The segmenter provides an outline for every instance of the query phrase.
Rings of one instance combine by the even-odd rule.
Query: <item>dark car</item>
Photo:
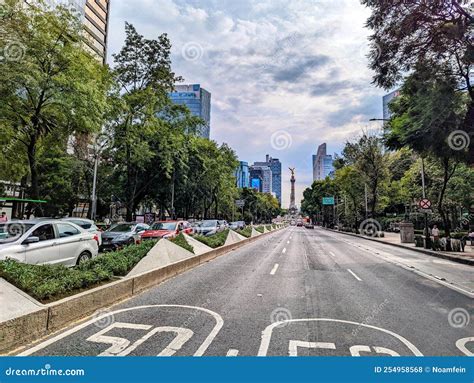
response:
[[[149,229],[149,225],[143,223],[129,222],[119,223],[112,226],[109,229],[102,233],[102,244],[100,247],[100,251],[107,251],[116,250],[126,245],[134,244],[140,242],[140,234]]]
[[[306,223],[304,226],[305,228],[310,229],[314,229],[314,225],[311,223]]]

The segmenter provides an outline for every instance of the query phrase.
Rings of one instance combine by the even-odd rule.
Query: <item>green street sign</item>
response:
[[[325,205],[334,205],[335,203],[333,195],[332,197],[323,197],[322,200],[322,204]]]

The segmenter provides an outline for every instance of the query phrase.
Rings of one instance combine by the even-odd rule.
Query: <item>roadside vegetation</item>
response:
[[[70,268],[60,265],[33,265],[20,263],[12,260],[0,261],[0,276],[9,282],[41,302],[47,302],[57,300],[112,280],[116,277],[124,276],[141,260],[156,243],[156,241],[146,241],[138,245],[130,245],[118,251],[103,254],[74,268]]]
[[[188,243],[182,233],[181,233],[175,237],[170,239],[170,241],[179,246],[193,253],[194,253],[194,251],[193,246]]]
[[[237,233],[247,238],[249,238],[251,236],[252,228],[251,226],[248,226],[243,229],[236,230]]]
[[[224,245],[228,235],[229,231],[228,229],[221,232],[215,234],[211,236],[195,235],[194,238],[212,248],[216,248]]]
[[[264,226],[257,226],[256,225],[255,230],[261,233],[265,232],[264,231]]]

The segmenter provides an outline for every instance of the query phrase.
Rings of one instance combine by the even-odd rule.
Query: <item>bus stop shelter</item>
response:
[[[34,212],[35,208],[34,204],[39,206],[36,207],[40,207],[42,203],[43,204],[47,203],[47,201],[43,200],[24,199],[20,198],[10,197],[0,197],[0,211],[10,210],[9,219],[21,219],[24,217],[27,205],[29,204],[33,204],[33,208],[28,210]]]

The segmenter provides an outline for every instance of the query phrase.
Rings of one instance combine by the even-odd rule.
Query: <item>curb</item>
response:
[[[414,247],[415,248],[408,247],[401,244],[387,242],[374,238],[366,237],[351,233],[324,228],[325,230],[329,231],[343,234],[354,237],[376,242],[408,250],[410,250],[428,255],[439,258],[453,261],[458,263],[465,264],[470,266],[474,266],[474,260],[468,259],[463,258],[441,252],[437,252],[426,249]]]
[[[205,253],[198,255],[155,269],[130,277],[121,279],[41,306],[38,310],[10,320],[0,323],[0,353],[5,354],[26,345],[30,342],[35,341],[76,321],[93,314],[103,308],[132,297],[173,277],[228,253],[245,245],[254,242],[267,235],[284,228],[284,226],[257,236],[247,238],[233,244],[222,246]]]

